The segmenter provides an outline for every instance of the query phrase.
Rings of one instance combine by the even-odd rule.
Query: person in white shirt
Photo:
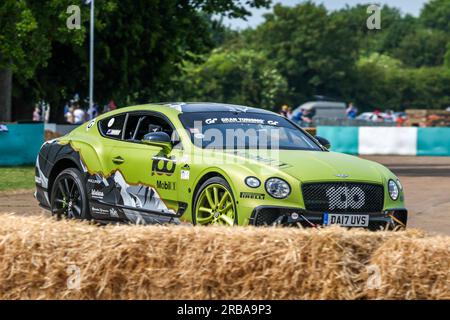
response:
[[[79,105],[78,104],[75,108],[74,112],[73,110],[74,124],[83,124],[85,121],[85,117],[86,115],[84,110],[79,107]]]

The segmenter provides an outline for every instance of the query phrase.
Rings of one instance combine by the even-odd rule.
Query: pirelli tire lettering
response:
[[[245,199],[249,199],[264,200],[265,198],[265,194],[259,193],[245,192],[241,192],[240,194],[240,198]]]

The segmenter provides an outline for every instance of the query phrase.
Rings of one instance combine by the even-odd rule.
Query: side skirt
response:
[[[91,208],[94,205],[98,205],[115,209],[120,209],[117,211],[121,212],[122,219],[112,221],[108,219],[104,219],[94,218],[98,221],[102,221],[110,223],[119,222],[130,222],[130,221],[123,212],[124,210],[142,213],[144,217],[149,218],[147,220],[151,221],[151,223],[162,224],[172,223],[179,224],[179,219],[184,213],[188,205],[184,203],[179,203],[179,208],[178,213],[174,214],[170,212],[160,211],[147,209],[127,206],[119,204],[111,204],[107,202],[101,200],[95,199],[90,199]]]

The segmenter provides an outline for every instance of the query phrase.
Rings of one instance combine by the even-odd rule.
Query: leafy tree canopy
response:
[[[191,101],[221,101],[230,103],[250,105],[262,107],[268,109],[276,109],[279,104],[283,102],[289,91],[286,79],[279,73],[275,66],[263,53],[247,49],[233,51],[223,50],[217,50],[212,53],[203,64],[199,64],[187,63],[184,69],[185,72],[180,81],[180,87],[185,88],[181,93],[180,100]]]

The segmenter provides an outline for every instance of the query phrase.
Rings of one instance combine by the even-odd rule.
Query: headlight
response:
[[[259,179],[255,177],[247,177],[245,180],[246,185],[252,188],[256,188],[260,187],[261,183]]]
[[[271,195],[273,197],[277,199],[283,199],[289,196],[291,189],[288,183],[285,181],[281,179],[277,178],[271,178],[266,181],[265,186],[267,193]]]
[[[397,181],[396,181],[398,186],[401,191],[403,191],[403,187],[399,179],[397,179]]]
[[[392,200],[396,201],[398,199],[399,195],[399,189],[397,185],[393,180],[389,180],[388,187],[389,194]]]

